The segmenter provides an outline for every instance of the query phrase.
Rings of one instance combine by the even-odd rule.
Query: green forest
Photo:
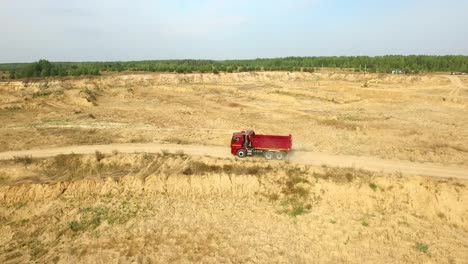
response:
[[[99,75],[103,72],[138,71],[187,73],[198,72],[202,73],[211,72],[216,74],[222,72],[276,71],[299,71],[312,72],[322,67],[348,69],[356,71],[362,71],[388,73],[395,69],[410,74],[432,72],[468,72],[468,56],[455,55],[441,56],[415,55],[405,56],[395,55],[370,57],[366,56],[317,57],[296,57],[253,59],[245,60],[157,60],[102,62],[50,62],[44,59],[31,63],[18,63],[0,64],[0,71],[9,73],[9,77],[13,79],[35,77],[63,76]]]

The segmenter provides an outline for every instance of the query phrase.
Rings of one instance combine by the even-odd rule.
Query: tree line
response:
[[[350,69],[356,71],[381,72],[389,72],[397,70],[407,73],[438,72],[468,72],[468,56],[454,55],[441,56],[415,55],[405,56],[399,55],[375,56],[373,57],[363,56],[319,57],[294,57],[241,60],[225,60],[221,61],[211,60],[158,60],[103,62],[50,62],[44,59],[31,63],[0,64],[0,71],[8,71],[11,78],[63,76],[98,75],[102,72],[139,71],[158,72],[168,72],[187,73],[198,72],[202,73],[209,72],[217,73],[222,72],[276,71],[301,71],[312,72],[318,68],[333,68]]]
[[[42,59],[37,62],[21,64],[6,64],[0,65],[0,70],[9,71],[10,75],[10,78],[15,79],[21,78],[36,77],[65,76],[95,75],[100,75],[100,71],[98,68],[91,65],[87,65],[86,63],[53,63],[46,60]]]

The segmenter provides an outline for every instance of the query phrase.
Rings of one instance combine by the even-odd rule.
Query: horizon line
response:
[[[382,57],[398,56],[405,57],[417,56],[438,57],[450,57],[459,56],[468,57],[468,55],[460,54],[430,55],[432,54],[410,54],[406,55],[398,54],[387,54],[385,55],[333,55],[311,56],[293,56],[271,57],[244,58],[239,58],[235,59],[231,58],[227,59],[206,59],[208,58],[200,59],[189,58],[161,59],[157,59],[123,60],[80,60],[70,61],[50,60],[46,58],[42,58],[32,61],[0,62],[0,65],[11,64],[28,64],[36,62],[40,60],[46,60],[52,63],[102,63],[131,62],[154,61],[211,61],[215,62],[232,61],[245,61],[269,59],[276,59],[299,58],[332,58],[363,57],[373,58]]]

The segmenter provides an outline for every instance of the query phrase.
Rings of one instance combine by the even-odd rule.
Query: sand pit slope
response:
[[[337,263],[466,263],[468,240],[467,182],[463,180],[420,177],[384,177],[382,173],[353,169],[326,168],[282,163],[260,162],[254,159],[239,160],[166,153],[157,154],[141,153],[135,154],[113,153],[97,159],[95,155],[63,155],[34,161],[27,166],[10,161],[2,161],[0,165],[28,171],[40,178],[6,179],[0,187],[0,263]]]

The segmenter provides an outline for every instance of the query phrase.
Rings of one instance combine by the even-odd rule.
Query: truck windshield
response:
[[[239,140],[239,138],[235,137],[233,137],[232,140],[232,142],[238,142]]]

